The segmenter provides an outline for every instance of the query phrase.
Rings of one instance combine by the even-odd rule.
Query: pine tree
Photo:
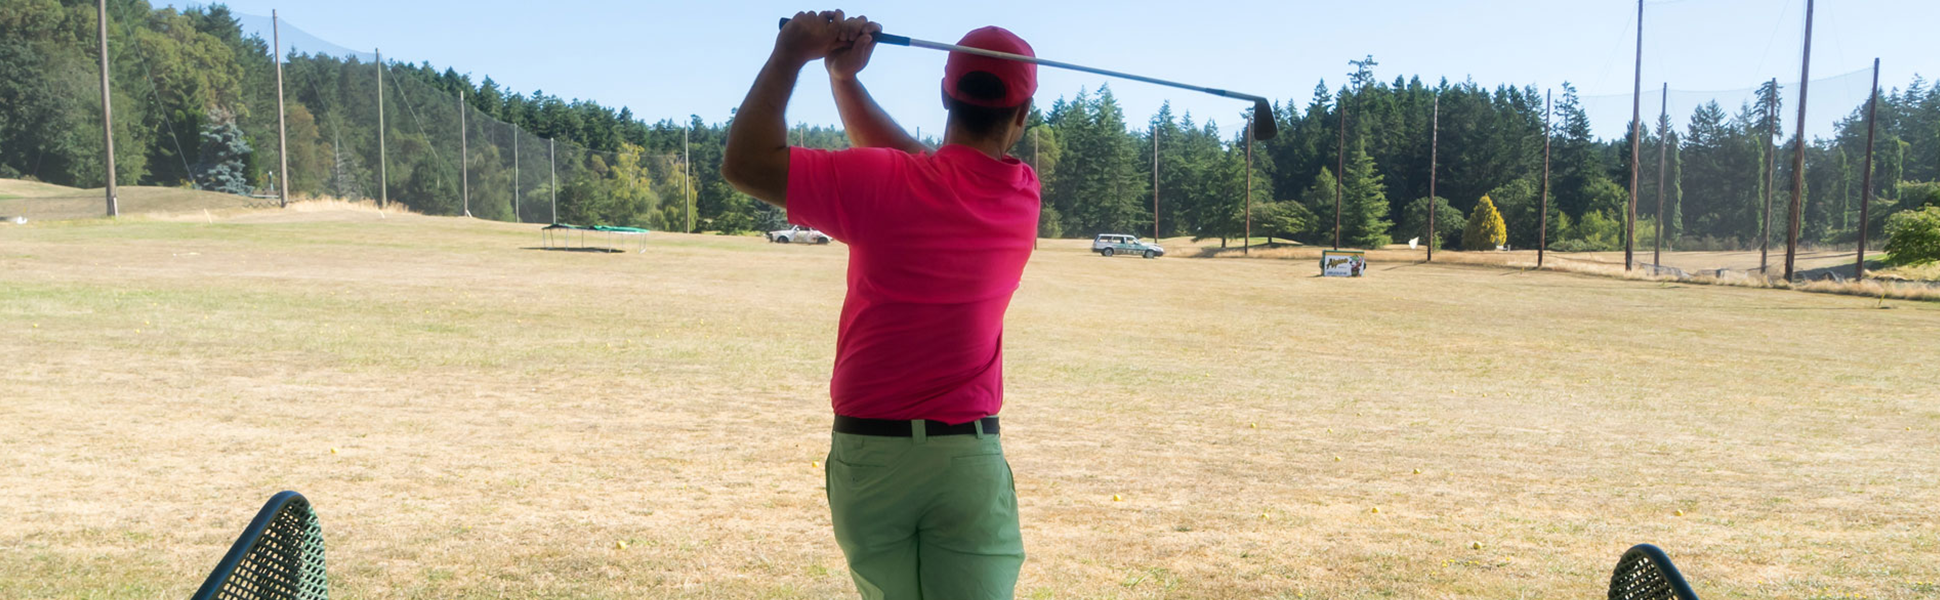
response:
[[[1323,166],[1306,187],[1302,189],[1297,198],[1315,218],[1314,226],[1305,234],[1294,238],[1304,243],[1320,245],[1332,243],[1334,223],[1334,205],[1336,178],[1331,169]]]
[[[1043,116],[1034,110],[1032,118],[1035,122],[1020,138],[1019,142],[1011,149],[1010,154],[1031,165],[1039,180],[1041,205],[1038,236],[1048,238],[1062,237],[1063,217],[1054,204],[1050,190],[1057,186],[1057,181],[1060,177],[1059,165],[1063,152],[1056,129],[1043,121]]]
[[[1557,109],[1564,121],[1553,151],[1554,207],[1575,218],[1592,209],[1592,190],[1599,180],[1608,180],[1602,157],[1598,154],[1589,119],[1582,108],[1576,89],[1566,82]]]
[[[1466,250],[1493,250],[1507,242],[1506,224],[1489,196],[1484,195],[1469,216],[1463,234],[1462,246]]]
[[[192,169],[196,186],[200,189],[230,194],[247,195],[253,191],[253,187],[249,185],[244,164],[245,159],[252,151],[232,113],[220,108],[209,110],[207,122],[201,133],[200,159]]]
[[[368,197],[361,182],[365,175],[357,159],[357,153],[344,151],[339,135],[333,137],[337,140],[330,147],[332,158],[329,176],[324,185],[327,193],[341,200],[360,200]]]
[[[1051,190],[1054,206],[1064,219],[1063,232],[1085,236],[1102,233],[1135,231],[1138,225],[1149,225],[1149,183],[1141,178],[1135,138],[1127,131],[1122,111],[1108,87],[1102,87],[1094,99],[1081,92],[1075,102],[1054,104],[1050,121],[1066,153],[1086,159],[1064,162]]]
[[[1392,242],[1388,231],[1393,224],[1389,219],[1389,208],[1382,176],[1377,172],[1375,160],[1366,152],[1365,144],[1358,145],[1350,159],[1344,179],[1341,203],[1342,243],[1347,246],[1362,248],[1379,248]]]

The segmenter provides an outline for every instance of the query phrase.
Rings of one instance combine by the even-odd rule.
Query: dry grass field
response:
[[[758,238],[652,234],[645,254],[541,252],[537,227],[336,209],[0,226],[0,598],[181,598],[193,591],[267,496],[286,488],[308,494],[323,517],[334,595],[344,598],[843,598],[853,593],[829,529],[820,468],[828,440],[826,384],[843,281],[845,248],[768,245]],[[1940,304],[1467,267],[1377,263],[1363,280],[1318,279],[1309,261],[1099,258],[1072,241],[1046,241],[1028,269],[1007,326],[1005,444],[1017,478],[1029,556],[1018,591],[1023,598],[1597,598],[1619,553],[1638,541],[1665,546],[1706,598],[1940,599]]]
[[[35,221],[100,217],[106,212],[105,192],[102,188],[85,189],[11,179],[0,179],[0,217],[22,216]],[[118,208],[122,215],[142,215],[150,213],[175,214],[207,210],[220,212],[246,208],[252,205],[275,204],[275,200],[264,200],[235,195],[180,188],[126,185],[117,188]]]

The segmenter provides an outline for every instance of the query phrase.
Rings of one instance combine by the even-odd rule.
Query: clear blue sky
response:
[[[1586,97],[1600,135],[1617,135],[1629,116],[1636,3],[1623,0],[1440,0],[1111,2],[899,2],[864,0],[837,7],[881,21],[889,32],[948,42],[979,25],[1000,24],[1030,41],[1043,57],[1252,93],[1305,105],[1321,77],[1333,88],[1344,83],[1350,60],[1374,54],[1377,76],[1390,82],[1396,75],[1550,87],[1570,80]],[[232,0],[228,5],[238,13],[267,16],[274,7],[287,22],[331,43],[366,51],[381,47],[389,59],[451,67],[528,94],[535,90],[629,108],[644,118],[723,120],[736,107],[771,46],[777,19],[810,6],[768,1],[630,2],[609,0],[414,2],[387,0]],[[1699,100],[1717,96],[1734,110],[1742,93],[1679,93],[1683,91],[1744,90],[1772,77],[1796,85],[1805,0],[1653,0],[1646,5],[1643,78],[1646,91],[1670,83],[1674,115]],[[1940,6],[1934,0],[1831,0],[1817,3],[1812,68],[1813,80],[1869,69],[1872,57],[1883,57],[1882,86],[1902,86],[1916,73],[1940,78],[1940,54],[1930,45]],[[937,92],[944,55],[935,51],[883,47],[863,76],[876,98],[906,126],[939,133],[944,119]],[[1245,106],[1239,102],[1132,82],[1111,82],[1135,129],[1164,102],[1233,131]],[[790,111],[791,121],[817,124],[838,123],[820,66],[809,65]],[[1867,80],[1856,76],[1812,88],[1812,121],[1828,121],[1864,99]],[[1041,106],[1107,82],[1104,77],[1043,69],[1037,101]]]

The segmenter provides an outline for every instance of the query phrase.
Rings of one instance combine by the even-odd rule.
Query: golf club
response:
[[[876,43],[973,54],[1001,59],[1021,61],[1047,66],[1097,74],[1200,92],[1254,102],[1253,138],[1262,141],[1273,138],[1277,133],[1277,124],[1269,101],[1263,97],[1224,90],[1164,80],[1155,78],[1034,57],[919,39],[882,32],[873,33]],[[791,19],[782,18],[779,25],[784,28]]]

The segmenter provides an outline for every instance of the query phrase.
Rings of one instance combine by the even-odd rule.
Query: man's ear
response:
[[[1015,133],[1009,141],[1013,146],[1020,141],[1028,131],[1028,123],[1029,117],[1032,107],[1032,101],[1028,100],[1020,106],[1013,117],[1013,130]]]

